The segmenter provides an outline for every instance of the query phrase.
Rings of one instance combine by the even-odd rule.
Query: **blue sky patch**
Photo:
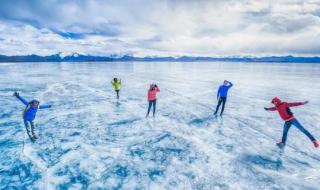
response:
[[[65,32],[58,32],[56,33],[63,37],[67,39],[81,39],[85,38],[85,34],[81,33]]]

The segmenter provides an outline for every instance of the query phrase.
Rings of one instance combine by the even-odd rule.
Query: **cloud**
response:
[[[4,0],[0,2],[0,34],[1,38],[0,51],[4,54],[28,54],[33,53],[45,55],[60,52],[74,52],[97,55],[120,54],[132,54],[140,56],[151,55],[158,55],[162,56],[175,55],[223,56],[236,55],[282,55],[286,54],[301,55],[320,55],[320,2],[313,0],[306,1],[300,0],[269,1],[249,0],[164,0],[158,1],[136,0],[110,1],[94,0],[89,1],[81,0],[50,0],[46,1],[36,0],[25,1],[21,0],[10,1]]]

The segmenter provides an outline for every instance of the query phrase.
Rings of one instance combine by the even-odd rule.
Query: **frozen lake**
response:
[[[201,190],[224,189],[318,189],[320,185],[320,149],[315,149],[307,138],[293,126],[289,133],[287,146],[282,153],[274,144],[281,138],[283,123],[276,112],[266,112],[262,107],[271,106],[270,101],[275,95],[287,101],[299,101],[310,100],[309,104],[291,109],[298,119],[316,138],[320,139],[320,64],[241,63],[131,63],[114,63],[0,63],[0,189],[182,189],[197,189]],[[36,132],[40,138],[32,144],[25,133],[21,113],[25,106],[12,96],[14,91],[19,91],[21,96],[29,100],[36,98],[44,104],[53,104],[52,109],[38,110]],[[224,117],[215,118],[213,114],[216,103],[216,90],[225,78],[235,83],[229,92],[229,96]],[[148,87],[151,82],[157,83],[161,90],[158,97],[156,118],[145,119],[147,104],[146,96]],[[110,82],[113,77],[121,77],[123,84],[118,103]]]

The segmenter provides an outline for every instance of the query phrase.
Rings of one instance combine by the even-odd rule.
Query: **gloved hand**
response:
[[[19,93],[18,92],[14,92],[13,95],[13,96],[18,97],[19,95]]]
[[[309,102],[310,101],[305,101],[304,104],[308,104]]]
[[[265,107],[263,108],[267,111],[270,109]]]

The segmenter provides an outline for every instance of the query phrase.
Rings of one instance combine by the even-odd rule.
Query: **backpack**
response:
[[[287,106],[286,111],[288,114],[288,115],[292,116],[293,114],[293,113],[289,107],[288,108]]]
[[[24,117],[26,112],[32,107],[30,103],[29,103],[22,112],[22,116]],[[38,108],[39,110],[39,105]]]
[[[24,117],[26,112],[31,108],[31,104],[28,104],[22,112],[22,116]]]
[[[286,107],[286,111],[288,115],[292,116],[293,114],[293,113],[289,107]],[[283,101],[280,105],[284,104],[284,103]]]

